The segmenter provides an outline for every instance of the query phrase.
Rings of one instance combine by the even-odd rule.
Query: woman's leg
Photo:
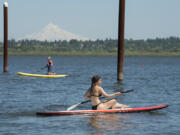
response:
[[[114,99],[112,99],[112,100],[104,102],[104,104],[102,101],[102,103],[98,105],[97,109],[100,110],[104,110],[112,108],[113,105],[116,104],[116,100]]]
[[[111,109],[122,108],[126,108],[130,107],[122,104],[120,104],[114,99],[111,100],[104,103],[101,103],[98,107],[97,109],[99,110],[103,110],[113,108]]]
[[[123,104],[119,104],[116,100],[116,105],[115,103],[112,107],[112,109],[121,108],[127,108],[131,107]]]

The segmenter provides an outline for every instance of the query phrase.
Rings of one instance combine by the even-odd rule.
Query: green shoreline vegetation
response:
[[[48,41],[26,40],[22,40],[16,41],[13,39],[8,41],[9,48],[9,52],[8,50],[9,55],[26,56],[26,55],[35,56],[53,55],[70,56],[116,56],[117,54],[117,40],[109,39],[104,40],[88,41],[79,41],[75,40],[67,41],[51,41],[53,42]],[[125,55],[128,56],[180,56],[180,38],[176,37],[170,37],[168,38],[161,38],[142,40],[125,39]],[[1,42],[0,44],[0,55],[4,54],[3,53],[3,47]]]

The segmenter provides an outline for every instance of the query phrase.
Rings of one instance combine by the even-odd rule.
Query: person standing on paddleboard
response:
[[[48,71],[48,75],[54,75],[56,73],[53,73],[53,62],[51,56],[48,57],[47,69]]]
[[[117,92],[113,94],[107,94],[103,89],[101,86],[101,81],[102,83],[101,77],[97,76],[93,76],[91,80],[92,81],[91,86],[86,93],[85,92],[84,98],[89,98],[91,99],[92,109],[93,110],[100,110],[113,109],[122,108],[126,108],[130,107],[122,104],[120,104],[115,100],[117,99],[112,99],[107,101],[101,102],[100,100],[100,96],[102,95],[107,98],[110,98],[118,95],[122,95],[121,94],[120,92]]]

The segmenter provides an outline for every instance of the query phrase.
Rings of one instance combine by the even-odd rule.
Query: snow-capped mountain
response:
[[[49,23],[48,25],[43,28],[40,32],[30,34],[25,36],[26,37],[20,38],[23,39],[27,39],[31,40],[31,39],[43,41],[45,40],[49,41],[60,40],[66,40],[68,41],[73,39],[85,41],[85,40],[89,40],[88,38],[82,37],[80,36],[67,31],[60,28],[56,25],[52,23]]]

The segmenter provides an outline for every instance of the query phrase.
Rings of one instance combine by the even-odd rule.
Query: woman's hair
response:
[[[93,92],[93,89],[95,85],[101,78],[100,76],[96,75],[92,77],[91,80],[91,86],[90,90],[91,88],[90,94],[94,93]]]

